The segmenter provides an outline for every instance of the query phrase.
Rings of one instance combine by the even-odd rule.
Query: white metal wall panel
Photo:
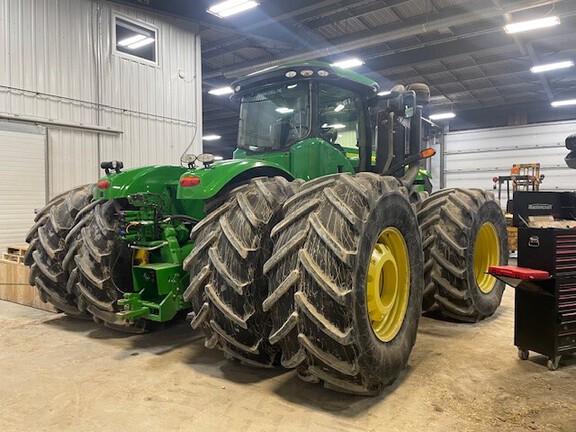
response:
[[[23,242],[26,234],[33,224],[34,214],[34,209],[43,207],[46,199],[45,180],[45,159],[46,139],[45,135],[0,130],[0,166],[2,170],[2,176],[0,176],[0,252],[5,251],[6,247],[10,244]]]
[[[49,156],[50,198],[72,188],[70,185],[78,185],[90,183],[94,183],[100,175],[98,156],[97,138],[95,134],[78,132],[64,129],[53,129],[48,131],[49,151]]]
[[[37,117],[75,123],[81,129],[62,129],[51,125],[48,139],[49,191],[51,197],[78,184],[93,181],[99,176],[98,165],[101,160],[120,159],[128,167],[159,164],[179,164],[180,156],[192,142],[190,152],[201,153],[201,86],[200,41],[194,24],[153,14],[137,9],[95,0],[2,0],[0,4],[0,58],[5,59],[0,64],[0,114]],[[114,13],[151,24],[158,28],[159,52],[159,66],[150,66],[111,54]],[[82,125],[99,125],[122,131],[119,135],[81,131]]]
[[[572,191],[576,189],[576,172],[565,165],[564,158],[568,152],[564,144],[565,137],[576,131],[576,121],[569,121],[520,126],[453,132],[446,134],[444,153],[444,172],[446,187],[472,187],[490,190],[493,184],[492,177],[510,174],[510,169],[514,163],[541,163],[541,173],[545,175],[544,181],[541,185],[540,190]]]

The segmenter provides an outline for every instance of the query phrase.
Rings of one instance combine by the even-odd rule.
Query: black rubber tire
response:
[[[425,200],[429,197],[429,193],[425,191],[413,191],[409,196],[409,200],[412,206],[416,213],[418,213],[422,206]]]
[[[93,185],[83,185],[62,194],[51,200],[35,217],[35,223],[27,235],[26,241],[30,244],[24,258],[24,263],[30,267],[29,284],[38,288],[42,300],[50,303],[59,310],[72,317],[83,319],[91,319],[90,315],[78,307],[79,297],[76,291],[67,289],[67,282],[69,278],[69,272],[63,264],[64,259],[69,249],[65,239],[78,223],[77,215],[89,206],[92,200],[92,193]]]
[[[205,345],[210,348],[220,347],[228,359],[236,359],[245,364],[262,367],[271,367],[277,365],[278,349],[270,344],[267,339],[271,326],[269,315],[263,313],[261,305],[267,291],[267,280],[262,273],[262,265],[271,254],[270,230],[279,218],[283,203],[293,194],[299,183],[292,183],[281,177],[255,179],[226,193],[227,199],[192,229],[191,238],[195,243],[195,247],[184,262],[184,269],[190,273],[190,284],[184,295],[184,299],[193,305],[194,317],[191,323],[193,328],[201,328],[206,336]]]
[[[83,307],[93,316],[95,321],[102,322],[108,327],[125,332],[134,333],[144,333],[152,328],[153,323],[144,319],[125,320],[117,318],[116,313],[122,310],[116,301],[122,299],[124,292],[132,292],[132,275],[131,271],[133,252],[118,235],[119,221],[116,213],[127,206],[122,200],[101,201],[92,211],[85,215],[78,241],[71,245],[71,254],[65,258],[70,268],[71,280],[69,285],[75,285],[82,295]]]
[[[432,272],[436,269],[434,259],[431,253],[432,248],[435,244],[436,236],[436,227],[440,222],[441,218],[440,214],[442,206],[446,204],[447,196],[451,193],[452,189],[444,189],[434,193],[430,196],[419,206],[418,217],[422,235],[422,243],[424,255],[424,266],[423,271],[424,275],[423,308],[424,312],[434,311],[438,309],[435,298],[437,291],[437,285],[432,276]]]
[[[394,177],[383,177],[369,173],[360,173],[353,177],[347,174],[329,176],[306,182],[284,206],[285,217],[271,232],[274,245],[273,254],[263,267],[269,278],[269,295],[264,302],[264,310],[271,313],[273,326],[269,341],[282,347],[282,366],[296,368],[301,379],[312,382],[324,381],[324,387],[343,392],[367,395],[379,394],[383,387],[393,382],[405,367],[415,341],[421,312],[423,280],[421,270],[423,261],[420,235],[416,215],[408,200],[405,188]],[[366,293],[367,268],[378,236],[386,227],[396,227],[402,235],[407,247],[410,267],[410,290],[407,310],[398,334],[388,342],[381,341],[374,332],[367,312]]]
[[[474,248],[480,227],[486,222],[493,223],[498,237],[500,256],[499,265],[506,265],[508,258],[508,247],[505,217],[491,192],[478,189],[444,189],[433,194],[424,202],[418,214],[420,226],[422,231],[425,262],[424,266],[425,282],[423,310],[436,310],[443,316],[465,322],[476,322],[492,315],[500,304],[505,284],[497,280],[492,290],[488,293],[483,293],[478,286],[474,272]]]

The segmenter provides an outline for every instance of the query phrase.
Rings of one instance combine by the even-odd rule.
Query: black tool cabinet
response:
[[[553,370],[557,369],[562,355],[576,352],[576,229],[538,228],[519,228],[518,239],[518,266],[545,271],[551,275],[548,279],[538,280],[522,280],[516,285],[514,342],[518,349],[519,358],[526,360],[531,350],[548,357],[548,369]]]

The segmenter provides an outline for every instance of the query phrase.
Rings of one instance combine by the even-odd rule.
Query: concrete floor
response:
[[[299,380],[292,371],[266,371],[228,363],[218,351],[204,349],[199,333],[194,333],[186,323],[150,335],[126,336],[106,329],[94,323],[79,321],[22,306],[0,301],[0,431],[182,431],[382,431],[576,431],[576,356],[566,357],[557,372],[548,371],[544,357],[532,353],[528,361],[519,361],[513,342],[513,290],[507,289],[501,308],[494,317],[476,325],[455,324],[422,318],[417,342],[408,367],[397,382],[379,397],[369,398],[338,394]]]

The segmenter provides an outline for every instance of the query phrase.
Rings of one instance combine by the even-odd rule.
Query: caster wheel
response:
[[[518,356],[520,360],[527,360],[529,357],[529,351],[525,349],[520,349],[519,347],[518,352]]]
[[[550,358],[547,363],[547,366],[550,371],[554,371],[558,369],[561,356],[556,356],[554,359]]]

